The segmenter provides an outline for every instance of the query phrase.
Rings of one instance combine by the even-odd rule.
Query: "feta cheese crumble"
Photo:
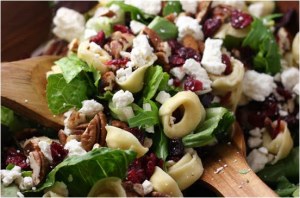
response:
[[[84,114],[88,117],[94,117],[98,112],[103,111],[103,107],[102,104],[101,104],[96,101],[92,99],[93,100],[86,100],[82,101],[82,106],[80,110],[78,111]]]
[[[176,25],[178,28],[178,32],[179,32],[178,36],[179,40],[180,40],[187,35],[191,35],[192,36],[196,39],[199,40],[203,40],[204,36],[202,31],[202,27],[198,22],[197,20],[191,17],[187,16],[179,16],[176,21]]]
[[[155,15],[159,14],[159,13],[161,9],[161,0],[153,0],[149,1],[137,0],[125,0],[125,3],[136,7],[140,9],[144,12],[151,15]]]
[[[261,152],[257,149],[253,149],[249,154],[247,157],[247,161],[249,165],[254,172],[257,172],[263,169],[268,162],[269,161],[268,156],[264,153]]]
[[[203,86],[203,88],[205,91],[209,91],[211,90],[211,86],[212,82],[209,78],[209,77],[206,71],[202,66],[201,68],[201,64],[193,59],[192,60],[191,58],[186,60],[183,66],[183,69],[187,75],[191,76],[197,80],[201,81]]]
[[[299,71],[298,69],[294,67],[291,67],[287,69],[282,72],[281,77],[281,81],[283,85],[285,88],[286,89],[292,91],[296,84],[297,85],[299,82]]]
[[[181,5],[183,10],[188,13],[196,14],[197,9],[198,1],[194,0],[180,0]]]
[[[126,69],[122,68],[118,69],[116,72],[116,77],[118,82],[123,82],[125,81],[131,76],[132,72],[132,67],[128,66],[130,67],[124,68]]]
[[[167,100],[172,97],[171,96],[169,93],[168,93],[164,91],[160,91],[157,95],[155,99],[156,101],[162,104]]]
[[[153,191],[153,186],[151,182],[147,180],[145,180],[142,184],[144,192],[144,195],[146,195]]]
[[[250,13],[254,16],[259,18],[260,16],[261,18],[264,12],[264,3],[260,2],[258,2],[250,4],[248,8],[249,12]]]
[[[130,28],[133,33],[136,34],[140,33],[144,28],[145,27],[146,27],[144,24],[134,20],[133,19],[130,23]]]
[[[80,156],[85,154],[87,152],[82,148],[81,143],[74,139],[73,139],[69,141],[65,144],[64,149],[68,150],[69,152],[68,151],[68,156]]]
[[[131,59],[127,64],[127,66],[138,67],[140,67],[152,65],[157,58],[157,56],[153,53],[153,49],[150,45],[149,43],[146,35],[138,35],[137,37],[133,39],[133,48],[130,54],[130,59]]]
[[[85,19],[83,15],[71,9],[70,9],[63,7],[58,9],[55,16],[53,20],[53,22],[55,26],[53,30],[53,33],[58,37],[66,40],[70,42],[75,38],[79,38],[83,35],[85,27]]]
[[[134,100],[133,94],[127,90],[125,92],[122,90],[120,90],[114,94],[112,100],[113,103],[116,108],[120,108],[125,107],[132,103]]]
[[[0,175],[1,173],[1,179],[3,183],[4,186],[7,186],[14,182],[16,180],[20,178],[21,176],[22,178],[21,173],[21,167],[18,166],[14,166],[11,170],[4,170],[6,169],[1,170]]]
[[[227,66],[223,63],[222,62],[222,56],[221,47],[223,43],[223,40],[219,39],[213,39],[207,38],[205,42],[205,46],[201,63],[206,70],[208,72],[213,74],[220,75],[225,71],[226,67]]]
[[[184,78],[185,74],[185,72],[182,67],[175,67],[171,69],[170,72],[171,74],[179,80],[182,80]]]
[[[259,73],[253,70],[249,70],[245,72],[245,73],[243,81],[243,94],[250,98],[257,101],[264,101],[266,97],[270,95],[272,92],[274,87],[275,89],[276,85],[273,80],[273,77],[267,74],[261,73]]]

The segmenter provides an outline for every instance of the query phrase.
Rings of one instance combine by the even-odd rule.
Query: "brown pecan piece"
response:
[[[49,169],[49,163],[41,151],[36,150],[29,153],[29,158],[30,166],[33,172],[32,173],[32,177],[34,186],[38,185],[45,177]]]
[[[59,142],[63,145],[65,145],[67,140],[67,136],[62,129],[60,131],[59,129],[58,136]]]
[[[122,121],[116,120],[112,120],[111,125],[115,127],[120,128],[127,131],[129,130],[129,128],[127,124],[128,123],[126,123]]]
[[[28,139],[21,145],[24,150],[26,154],[29,154],[29,152],[34,151],[40,151],[40,149],[38,145],[39,142],[42,141],[51,142],[53,141],[49,138],[45,136],[40,136],[42,137],[33,137],[29,139]]]
[[[102,112],[97,113],[95,116],[90,122],[87,127],[85,131],[81,136],[81,142],[82,146],[86,151],[90,151],[95,143],[99,143],[102,146],[106,145],[105,144],[106,132],[107,134],[105,127],[107,123],[106,117],[104,113]]]
[[[134,35],[127,33],[122,33],[119,31],[115,32],[114,32],[111,37],[111,41],[104,46],[104,49],[110,53],[116,59],[121,57],[120,53],[121,51],[125,51],[131,47],[133,42]]]
[[[211,6],[211,1],[200,1],[198,4],[198,13],[196,15],[196,19],[199,23],[203,23],[206,17]]]
[[[187,35],[183,37],[182,42],[183,46],[186,47],[194,49],[195,51],[199,53],[199,47],[198,42],[194,37],[190,35]]]
[[[79,40],[78,39],[74,39],[69,43],[68,47],[69,51],[76,53],[77,53],[77,52],[79,45]]]
[[[172,13],[164,17],[166,19],[173,23],[174,23],[176,18],[176,14]]]
[[[104,73],[101,78],[101,87],[103,87],[103,90],[106,91],[112,91],[114,88],[116,84],[115,81],[115,74],[111,71],[107,71],[109,72]]]
[[[79,124],[87,122],[86,121],[86,116],[84,114],[77,111],[73,111],[70,116],[68,120],[67,121],[66,126],[70,129],[75,129]]]
[[[151,193],[151,197],[170,197],[170,195],[160,192],[154,191]]]
[[[124,181],[126,182],[122,182],[122,185],[125,190],[127,198],[128,197],[139,197],[139,194],[135,191],[133,187],[133,183],[130,181]]]
[[[158,35],[155,31],[147,27],[146,26],[143,30],[143,33],[147,35],[149,39],[151,44],[154,48],[154,49],[158,51],[159,48],[162,42],[162,41]]]
[[[229,20],[230,17],[233,9],[231,6],[225,5],[219,5],[214,8],[213,9],[213,14],[212,12],[213,18],[216,18],[221,19],[222,23],[223,23]]]

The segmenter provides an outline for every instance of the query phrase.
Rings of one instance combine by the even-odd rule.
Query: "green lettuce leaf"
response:
[[[157,156],[165,161],[167,158],[169,153],[168,146],[169,141],[165,134],[160,126],[159,125],[159,130],[154,132],[153,137],[153,145],[152,147],[154,152]]]
[[[249,46],[249,47],[257,52],[256,56],[254,58],[254,68],[258,71],[274,75],[279,72],[280,72],[281,68],[280,57],[278,46],[276,42],[276,40],[271,31],[266,27],[261,19],[256,19],[252,22],[251,27],[251,29],[247,36],[244,40],[242,44],[245,48],[245,46]]]
[[[290,182],[289,181],[286,177],[282,177],[278,179],[278,182],[276,190],[275,190],[278,195],[282,197],[288,197],[292,196],[295,191],[297,190],[298,186]]]
[[[140,127],[147,128],[147,127],[155,125],[159,123],[159,119],[158,108],[156,104],[152,101],[148,99],[144,99],[144,102],[142,103],[149,103],[151,107],[151,111],[146,111],[142,109],[139,109],[137,115],[133,117],[128,120],[128,123],[130,127]]]
[[[177,38],[178,32],[177,26],[173,23],[166,19],[162,17],[156,16],[153,20],[148,26],[148,27],[156,32],[161,39],[165,41],[166,40],[173,39]]]
[[[92,186],[99,180],[103,178],[110,177],[117,177],[123,179],[126,177],[127,170],[130,163],[134,160],[136,156],[135,152],[128,150],[123,150],[106,148],[102,147],[103,148],[94,149],[82,156],[73,156],[68,158],[59,164],[49,173],[45,182],[41,186],[37,188],[34,192],[38,192],[52,186],[56,181],[60,181],[64,182],[67,186],[69,192],[69,196],[85,197],[88,193]]]
[[[204,122],[200,124],[198,128],[196,129],[194,134],[190,134],[186,136],[182,139],[184,146],[189,147],[199,147],[204,146],[216,141],[216,139],[220,141],[223,141],[229,136],[228,131],[230,127],[233,123],[235,119],[234,114],[225,108],[223,107],[216,107],[214,108],[210,108],[206,109],[206,117]]]
[[[1,106],[1,124],[6,125],[4,126],[12,127],[12,126],[14,122],[14,112],[8,108],[7,108],[3,106]]]
[[[182,7],[180,2],[178,1],[167,1],[163,9],[162,15],[165,16],[166,16],[173,13],[178,14],[182,12]]]
[[[51,110],[53,114],[60,114],[74,107],[80,108],[82,106],[81,102],[84,100],[88,99],[88,96],[90,96],[91,87],[89,83],[84,77],[80,76],[75,77],[71,82],[67,83],[62,74],[54,74],[49,76],[47,80],[48,80],[46,91],[46,95],[49,109]]]

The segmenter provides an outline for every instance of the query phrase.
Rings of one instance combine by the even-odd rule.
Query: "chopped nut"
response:
[[[136,183],[134,185],[133,183],[133,188],[135,192],[139,194],[140,196],[144,196],[144,190],[142,184]]]
[[[213,18],[216,18],[221,19],[222,23],[227,21],[231,15],[231,13],[233,9],[234,8],[228,5],[220,5],[213,8]]]
[[[122,33],[119,31],[115,32],[114,32],[111,37],[111,42],[107,43],[104,47],[104,49],[108,51],[114,58],[121,58],[120,52],[123,51],[125,51],[132,46],[134,35],[127,33]]]
[[[138,197],[139,195],[133,188],[133,183],[130,181],[125,181],[127,182],[122,182],[122,185],[126,192],[126,196],[129,197]]]
[[[194,49],[195,51],[199,53],[199,48],[197,40],[192,36],[191,35],[187,35],[183,37],[182,42],[183,46],[186,47]]]
[[[151,197],[171,197],[169,195],[161,192],[154,191],[151,193]]]
[[[33,172],[32,173],[33,184],[36,186],[37,185],[43,180],[47,173],[49,168],[49,163],[41,151],[38,151],[36,150],[31,152],[30,151],[29,156],[30,166]]]
[[[70,116],[66,124],[66,125],[69,129],[73,129],[76,128],[79,124],[84,123],[86,122],[86,118],[84,114],[80,112],[76,111],[73,111]]]
[[[107,71],[109,72],[104,73],[101,78],[101,84],[102,82],[101,86],[103,87],[104,91],[112,91],[114,88],[116,84],[115,81],[115,74],[111,71]]]
[[[76,53],[77,53],[77,52],[79,45],[79,40],[78,39],[74,39],[69,43],[68,47],[69,51]]]
[[[124,130],[128,131],[129,128],[126,122],[121,121],[117,120],[113,120],[111,123],[112,126],[123,129]]]
[[[176,17],[177,16],[173,13],[170,14],[164,17],[166,19],[173,23],[175,22]]]
[[[73,139],[78,140],[76,141],[81,141],[81,135],[70,135],[68,136],[67,137],[66,142],[68,142]]]
[[[196,15],[196,19],[199,23],[203,23],[205,18],[206,18],[208,11],[211,5],[211,1],[202,1],[198,3],[198,8],[199,12]]]
[[[59,129],[58,136],[59,142],[63,145],[65,145],[66,144],[67,136],[62,129],[60,131]]]
[[[159,49],[162,42],[162,41],[158,35],[155,31],[147,27],[146,26],[143,30],[143,33],[147,35],[149,39],[151,44],[154,48],[155,50],[160,51],[157,49]]]

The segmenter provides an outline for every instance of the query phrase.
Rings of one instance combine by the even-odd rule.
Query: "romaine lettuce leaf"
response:
[[[156,16],[153,20],[148,26],[148,27],[156,32],[161,39],[165,41],[166,40],[173,39],[177,38],[178,33],[178,29],[176,25],[168,20],[162,17],[158,16]]]
[[[34,192],[38,192],[50,187],[57,181],[62,181],[68,186],[69,196],[85,197],[88,193],[93,185],[99,180],[103,178],[110,177],[117,177],[123,179],[126,177],[127,170],[129,165],[136,157],[136,153],[132,151],[128,150],[123,150],[106,148],[102,147],[103,148],[94,149],[82,156],[72,156],[68,158],[59,164],[49,173],[45,182],[41,186],[37,188]]]
[[[153,147],[152,145],[153,150],[157,157],[158,157],[164,160],[164,162],[167,158],[169,153],[168,146],[169,141],[162,129],[160,125],[159,128],[159,130],[154,132],[153,137]]]
[[[182,7],[180,2],[179,1],[175,1],[171,0],[173,1],[167,1],[163,9],[162,15],[165,16],[166,16],[173,13],[178,14],[181,12],[182,12]]]
[[[217,140],[222,141],[224,141],[227,136],[228,138],[228,131],[230,127],[233,123],[235,119],[234,114],[225,108],[223,107],[217,107],[213,108],[207,108],[206,111],[206,117],[204,122],[200,124],[198,128],[196,129],[194,134],[190,134],[186,136],[182,139],[184,146],[189,147],[199,147],[207,145]]]

